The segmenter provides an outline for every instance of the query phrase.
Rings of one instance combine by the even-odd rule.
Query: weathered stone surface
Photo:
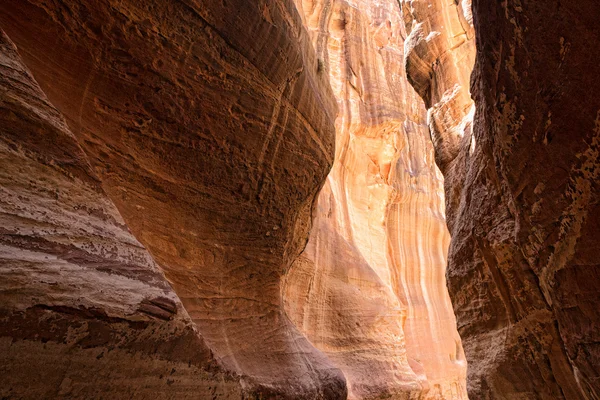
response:
[[[600,12],[595,1],[561,2],[490,1],[474,0],[473,5],[477,49],[472,88],[476,109],[472,136],[468,128],[454,140],[460,116],[444,130],[431,131],[440,138],[436,144],[437,160],[446,177],[447,213],[452,239],[449,255],[448,282],[469,365],[468,383],[471,399],[600,399],[600,294],[596,285],[600,276],[598,228],[600,220],[598,176],[600,172],[598,157],[600,149],[600,69],[592,43],[600,43]],[[463,85],[450,66],[443,64],[431,74],[431,85],[444,80],[447,94],[454,84]],[[426,81],[417,76],[413,80],[426,100]],[[442,54],[453,51],[451,45],[441,49]]]
[[[0,397],[4,399],[97,398],[167,399],[178,398],[240,398],[242,390],[240,383],[222,372],[195,329],[189,316],[148,253],[128,230],[112,202],[105,195],[63,117],[48,101],[21,61],[14,46],[0,30],[0,375]]]
[[[163,398],[208,397],[346,398],[366,398],[464,398],[464,358],[445,290],[444,263],[448,234],[443,225],[441,178],[432,161],[433,155],[444,176],[448,224],[452,234],[447,277],[470,368],[468,388],[472,399],[600,399],[599,227],[600,69],[595,58],[600,12],[592,0],[573,2],[475,1],[472,16],[469,1],[402,0],[399,7],[393,0],[296,0],[297,11],[292,0],[198,0],[158,1],[6,0],[0,3],[0,24],[18,45],[24,62],[4,35],[0,41],[0,348],[1,398]],[[469,79],[476,55],[472,92],[476,102],[470,100]],[[333,168],[318,199],[314,201],[332,164]],[[158,262],[179,298],[156,267]],[[308,237],[312,208],[315,226]],[[427,140],[427,122],[434,145]]]
[[[407,82],[404,67],[404,26],[398,1],[349,1],[297,0],[297,4],[308,28],[324,72],[328,74],[339,108],[336,124],[336,155],[334,165],[316,205],[310,239],[306,249],[287,275],[284,296],[288,313],[301,331],[343,371],[348,382],[351,398],[377,398],[390,395],[394,398],[466,399],[466,365],[445,283],[446,252],[449,238],[444,219],[442,178],[434,163],[433,150],[426,123],[426,111],[419,97]]]
[[[428,120],[431,138],[434,144],[437,164],[445,175],[446,193],[447,203],[456,204],[457,191],[449,188],[456,186],[452,181],[453,175],[446,173],[447,168],[452,168],[452,162],[457,156],[462,142],[470,139],[474,109],[474,105],[469,92],[469,83],[475,55],[475,43],[470,0],[451,2],[435,0],[402,0],[402,6],[404,19],[408,36],[405,43],[405,57],[407,78],[423,99],[428,110]],[[446,207],[447,218],[452,220],[453,207]]]
[[[0,24],[18,46],[21,55],[51,102],[63,113],[106,191],[132,232],[160,265],[219,364],[241,376],[243,388],[258,395],[291,398],[345,398],[346,392],[343,374],[295,328],[283,311],[280,280],[307,241],[311,205],[333,162],[335,104],[326,76],[322,73],[292,0],[234,1],[48,1],[7,0],[0,3]],[[170,311],[152,299],[139,298],[139,313],[161,319]]]

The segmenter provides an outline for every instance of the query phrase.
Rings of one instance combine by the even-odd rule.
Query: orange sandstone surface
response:
[[[352,398],[368,398],[383,394],[395,397],[466,399],[466,363],[446,287],[445,275],[446,253],[449,240],[443,209],[443,180],[435,164],[427,123],[426,109],[407,80],[404,65],[405,30],[400,7],[396,1],[334,1],[304,0],[297,3],[309,31],[324,73],[328,75],[339,109],[336,124],[336,153],[333,167],[319,196],[313,214],[313,226],[307,246],[286,277],[286,310],[301,331],[345,373]]]

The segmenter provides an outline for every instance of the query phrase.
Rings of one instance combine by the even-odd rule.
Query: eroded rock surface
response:
[[[326,76],[319,73],[319,65],[294,3],[286,0],[249,1],[85,1],[71,0],[46,2],[10,0],[0,3],[0,23],[19,48],[20,53],[46,95],[63,114],[102,183],[103,188],[118,209],[129,228],[159,264],[217,361],[226,369],[241,376],[243,389],[263,397],[280,395],[285,398],[345,398],[346,388],[343,374],[295,328],[283,311],[280,280],[307,241],[311,205],[333,162],[335,104]],[[153,303],[144,305],[146,311],[162,307]]]
[[[598,348],[600,329],[600,292],[596,289],[600,275],[598,229],[600,219],[599,199],[600,82],[596,52],[589,44],[600,42],[600,12],[595,1],[562,2],[552,1],[542,3],[513,0],[498,2],[475,0],[473,4],[473,18],[477,34],[477,60],[474,67],[472,90],[476,108],[472,134],[463,121],[463,113],[449,113],[451,122],[442,130],[439,123],[432,129],[438,162],[445,175],[448,223],[452,236],[448,268],[448,283],[469,365],[469,395],[477,399],[597,399],[600,395],[600,355]],[[451,98],[455,84],[464,87],[464,79],[443,61],[431,70],[428,79],[424,73],[413,74],[414,84],[435,114],[439,96],[428,90],[445,81],[443,97]],[[420,53],[447,54],[456,51],[449,40]],[[418,24],[423,22],[413,2],[405,2]],[[452,25],[436,23],[431,30],[440,31]]]
[[[285,299],[289,316],[319,349],[323,350],[347,378],[351,398],[377,398],[390,395],[394,398],[466,399],[466,365],[445,283],[446,252],[449,238],[444,219],[442,178],[434,163],[433,150],[426,123],[426,110],[418,96],[407,81],[404,66],[404,26],[399,5],[396,1],[349,1],[297,0],[297,4],[311,35],[323,73],[328,74],[339,108],[336,124],[336,155],[333,168],[319,197],[314,212],[314,222],[307,247],[286,278]]]
[[[205,379],[216,379],[223,369],[237,375],[230,381],[232,398],[243,393],[294,398],[345,398],[347,378],[352,397],[463,398],[465,362],[445,288],[444,269],[448,234],[444,226],[440,175],[434,165],[432,147],[427,136],[425,110],[406,80],[403,65],[404,28],[397,2],[298,1],[299,15],[291,1],[235,2],[187,1],[173,2],[98,1],[90,4],[73,0],[44,2],[8,1],[1,4],[0,24],[8,31],[47,96],[66,118],[52,108],[36,85],[36,95],[52,109],[93,187],[115,216],[114,201],[125,221],[114,219],[125,233],[125,223],[163,269],[202,337],[193,330],[187,315],[141,245],[128,236],[171,301],[158,296],[141,299],[133,312],[126,301],[116,312],[119,318],[137,318],[136,313],[168,321],[174,306],[204,353],[211,349],[201,361],[214,369]],[[49,298],[35,300],[45,310],[101,321],[108,305],[90,306],[77,300],[91,289],[83,283],[79,292],[61,289],[68,306],[56,306]],[[73,192],[89,193],[88,186],[62,178],[72,191],[54,204],[54,223],[79,225],[64,215],[72,207],[95,216],[91,205],[102,201],[90,195],[79,199]],[[313,201],[333,161],[334,117],[338,116],[336,164],[315,208],[313,232],[305,252],[297,258],[306,243]],[[65,246],[103,248],[97,239],[73,234],[60,242]],[[36,195],[20,211],[45,203],[46,192],[37,186],[27,190]],[[97,302],[123,297],[125,290],[115,281]],[[126,272],[127,268],[98,261],[109,278]],[[21,278],[23,285],[36,285],[37,292],[52,294],[45,284]],[[145,283],[136,263],[132,286]],[[20,182],[7,173],[4,185],[8,189]],[[120,325],[119,337],[128,335],[130,326]],[[288,315],[282,311],[281,290],[285,295]],[[53,267],[42,263],[37,269],[46,274]],[[22,147],[28,142],[17,136],[13,144]],[[50,153],[43,163],[58,162]],[[115,233],[109,225],[103,240]],[[132,287],[132,299],[143,289]],[[287,272],[285,288],[279,281]],[[41,317],[36,314],[23,327]],[[27,173],[43,176],[40,169]],[[224,385],[210,385],[216,392]]]
[[[452,234],[447,277],[469,365],[468,388],[472,399],[600,399],[599,227],[600,80],[594,45],[600,42],[600,12],[593,0],[573,2],[473,1],[443,2],[439,0],[302,0],[205,0],[151,1],[7,0],[0,3],[0,24],[20,48],[21,59],[5,35],[0,41],[0,276],[0,364],[2,397],[125,398],[217,397],[342,398],[358,398],[464,398],[464,357],[445,289],[444,268],[448,234],[443,225],[441,177],[433,164],[433,155],[444,176],[448,224]],[[314,198],[334,165],[317,202]],[[471,95],[468,81],[475,62]]]
[[[0,30],[0,374],[0,398],[48,399],[53,398],[86,399],[99,397],[145,399],[198,398],[240,398],[242,390],[239,381],[223,373],[195,329],[189,316],[148,253],[130,233],[113,204],[104,193],[63,117],[49,102],[21,61],[14,46]]]

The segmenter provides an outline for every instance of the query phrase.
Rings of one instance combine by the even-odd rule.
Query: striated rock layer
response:
[[[476,106],[472,134],[464,119],[469,102],[462,100],[452,107],[445,126],[436,122],[435,113],[454,92],[453,87],[464,87],[464,70],[456,63],[425,63],[412,74],[413,84],[428,103],[435,125],[432,129],[438,162],[446,178],[446,199],[448,222],[452,237],[448,268],[448,283],[469,365],[468,384],[471,399],[600,399],[600,293],[596,288],[600,276],[598,228],[600,221],[599,192],[600,112],[600,69],[593,44],[600,42],[600,12],[595,1],[562,2],[555,0],[541,3],[512,0],[497,2],[473,0],[473,19],[476,27],[477,57],[473,73],[472,91]],[[407,65],[416,65],[428,52],[445,55],[464,51],[448,41],[429,48],[425,45],[414,59],[408,54]],[[431,32],[449,28],[420,11],[417,2],[404,1],[416,24],[431,25]],[[444,92],[433,91],[443,81]],[[423,39],[425,31],[413,35]],[[448,7],[440,2],[438,9]]]
[[[0,371],[2,378],[0,397],[6,399],[95,398],[100,393],[111,398],[156,399],[179,398],[240,398],[242,390],[240,384],[220,370],[204,342],[198,335],[189,316],[148,253],[129,232],[115,207],[102,190],[83,153],[59,112],[50,104],[21,61],[14,46],[0,30]]]
[[[404,66],[404,26],[398,1],[375,1],[297,0],[297,4],[311,35],[323,73],[328,74],[339,108],[336,124],[336,153],[334,165],[315,207],[313,224],[308,245],[287,276],[284,296],[288,313],[301,331],[343,371],[347,379],[351,398],[379,398],[386,395],[395,398],[466,399],[466,363],[446,287],[445,276],[446,254],[449,238],[444,219],[442,180],[433,160],[433,150],[426,124],[426,111],[420,98],[407,81]]]
[[[93,171],[133,234],[159,264],[206,343],[182,355],[184,362],[194,357],[209,361],[207,345],[219,365],[238,376],[229,393],[232,397],[241,389],[258,397],[311,398],[346,398],[345,376],[299,332],[283,311],[281,279],[306,243],[312,203],[333,162],[335,104],[326,76],[322,72],[292,0],[233,1],[189,0],[172,1],[74,0],[38,1],[8,0],[0,2],[0,21],[51,103],[59,109],[89,160]],[[18,330],[37,329],[47,313],[60,313],[56,318],[89,319],[120,331],[102,339],[123,350],[141,334],[144,340],[162,343],[150,348],[140,342],[141,352],[167,346],[167,354],[179,348],[161,342],[188,336],[199,342],[177,300],[161,279],[142,247],[128,234],[115,209],[98,188],[58,169],[44,172],[58,161],[36,127],[31,129],[31,142],[38,144],[37,153],[49,151],[41,165],[23,153],[20,132],[7,136],[15,117],[8,113],[3,128],[3,141],[13,140],[16,150],[7,145],[3,187],[22,203],[7,197],[11,227],[4,246],[22,246],[19,255],[6,249],[15,269],[15,286],[32,287],[31,299],[20,301],[19,310],[33,310]],[[52,344],[66,340],[68,346],[86,333],[83,321],[81,331],[71,329],[50,338],[32,337]],[[85,268],[98,276],[98,290],[93,290],[78,271]],[[230,383],[210,384],[219,375],[198,375],[215,391]],[[122,384],[151,391],[153,383],[139,380]],[[30,102],[43,97],[36,88],[35,97],[22,101],[24,119]],[[154,320],[176,312],[178,319],[169,324]],[[14,368],[21,353],[12,346],[13,358],[6,368]],[[84,364],[93,361],[83,352],[72,352]],[[89,375],[65,377],[83,385]],[[27,270],[38,268],[41,279],[33,281]],[[136,380],[136,373],[162,375],[137,369],[134,374],[121,374]],[[185,376],[199,366],[197,361],[182,372]],[[60,122],[63,136],[71,139],[64,122]],[[108,359],[101,351],[93,351],[93,358]],[[32,223],[24,217],[40,210]],[[68,154],[84,164],[83,154]],[[75,274],[63,284],[58,276]],[[44,255],[28,254],[29,250],[49,254],[47,261]],[[36,380],[32,390],[45,385]],[[180,327],[177,335],[165,333]],[[18,373],[9,373],[17,379],[25,379]],[[56,185],[59,192],[45,190]],[[17,290],[6,296],[21,296]],[[78,279],[76,288],[67,285]]]

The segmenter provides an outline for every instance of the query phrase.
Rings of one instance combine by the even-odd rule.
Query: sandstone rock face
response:
[[[396,1],[349,1],[297,0],[297,4],[308,28],[324,73],[328,74],[339,108],[336,124],[336,153],[334,165],[314,209],[314,220],[308,245],[287,276],[284,296],[288,313],[299,329],[345,373],[351,398],[377,398],[390,395],[394,398],[466,399],[466,363],[446,287],[445,276],[446,253],[449,237],[444,221],[442,177],[435,165],[432,146],[426,123],[426,111],[419,97],[407,82],[404,67],[404,27],[400,7]]]
[[[446,290],[444,272],[448,233],[444,226],[440,174],[433,162],[433,148],[428,138],[424,106],[407,81],[403,66],[404,26],[396,1],[297,1],[300,16],[291,1],[234,2],[200,1],[163,2],[101,1],[89,4],[78,0],[42,2],[9,0],[0,4],[0,23],[10,34],[42,89],[35,83],[5,37],[6,65],[18,65],[20,85],[7,78],[3,109],[4,173],[1,187],[6,193],[6,282],[5,339],[25,344],[8,348],[5,366],[20,365],[7,395],[93,397],[99,392],[120,396],[203,396],[311,398],[345,398],[347,381],[353,398],[377,397],[465,399],[465,362]],[[48,363],[68,353],[50,379],[21,393],[9,391],[29,387],[23,382],[33,369],[47,370]],[[337,141],[335,165],[313,211],[313,230],[303,256],[315,197],[334,159],[334,133]],[[18,360],[29,351],[45,354],[36,364]],[[134,364],[141,356],[152,359],[152,370]],[[122,372],[127,367],[151,378],[133,383],[139,376]],[[156,260],[180,298],[169,287],[152,259]],[[39,321],[54,334],[39,337]],[[180,372],[161,373],[165,364]],[[122,384],[110,386],[118,376]]]
[[[240,398],[242,389],[238,381],[220,371],[208,348],[200,338],[183,306],[148,253],[130,233],[113,204],[104,193],[63,117],[48,101],[21,61],[14,46],[0,30],[0,371],[2,378],[0,398],[48,399],[53,398],[86,399],[102,396],[113,398],[159,399],[174,398]]]
[[[311,205],[333,162],[336,107],[326,75],[322,73],[292,0],[236,1],[187,0],[174,2],[105,0],[92,2],[70,0],[45,2],[10,0],[0,3],[0,24],[17,45],[24,60],[52,104],[62,112],[105,190],[129,228],[159,264],[220,366],[240,376],[243,389],[258,396],[293,398],[345,398],[346,390],[343,374],[299,332],[283,311],[281,278],[307,242]],[[152,264],[140,246],[111,215],[117,215],[113,208],[88,223],[106,224],[94,230],[106,242],[109,230],[126,242],[102,252],[102,245],[91,245],[79,234],[69,246],[127,262],[134,271]],[[133,282],[135,295],[118,309],[124,316],[142,304],[139,318],[149,320],[170,310],[161,306],[159,292],[176,304],[173,294],[161,283]],[[52,206],[58,222],[39,220],[55,237],[51,223],[59,225],[61,212],[77,217],[66,201]],[[73,195],[80,212],[100,208],[104,197],[79,200]],[[99,267],[107,284],[125,279]],[[13,184],[12,175],[4,180],[9,191]],[[33,307],[39,300],[31,300],[21,308]],[[64,251],[54,244],[49,252]],[[75,300],[64,307],[78,307]],[[84,301],[83,307],[97,307]],[[88,229],[84,219],[80,229]],[[41,270],[56,268],[42,265]],[[52,241],[69,241],[60,237]]]
[[[471,10],[471,1],[454,2],[413,0],[403,0],[402,5],[404,21],[409,35],[405,43],[405,58],[407,78],[423,99],[428,110],[428,120],[431,138],[434,144],[437,164],[445,175],[446,191],[446,198],[449,203],[455,203],[456,192],[449,188],[456,186],[452,181],[453,175],[446,172],[447,168],[452,168],[452,161],[456,158],[462,142],[470,139],[474,109],[474,105],[469,92],[469,83],[475,55],[474,31]],[[448,219],[452,219],[453,207],[447,207]]]
[[[447,278],[469,365],[468,389],[472,399],[600,399],[599,244],[600,67],[595,57],[600,11],[593,0],[533,2],[473,0],[446,2],[439,0],[199,0],[159,1],[6,0],[0,3],[0,25],[18,45],[20,56],[4,33],[0,39],[0,344],[1,398],[346,398],[465,399],[465,359],[446,291],[444,268],[449,237],[444,225],[442,181],[433,158],[444,175],[447,223],[451,233]]]
[[[452,236],[448,268],[448,283],[469,365],[469,395],[478,399],[600,399],[600,312],[600,293],[596,286],[600,275],[598,229],[600,218],[599,198],[600,82],[597,78],[600,71],[592,44],[600,42],[600,33],[597,28],[600,12],[594,1],[536,3],[513,0],[498,2],[474,0],[473,17],[476,29],[477,57],[473,73],[472,91],[476,106],[472,135],[463,118],[464,112],[455,114],[445,128],[432,131],[436,144],[437,160],[445,175],[448,223]],[[431,71],[429,83],[422,72],[412,76],[416,86],[435,115],[437,98],[425,89],[444,81],[446,89],[463,84],[459,74],[443,62]],[[457,51],[449,45],[430,49],[437,54]]]

